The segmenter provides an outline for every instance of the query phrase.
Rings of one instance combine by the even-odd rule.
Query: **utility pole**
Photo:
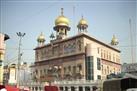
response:
[[[25,33],[18,32],[16,33],[19,38],[19,42],[18,51],[18,60],[17,69],[18,69],[17,76],[17,87],[21,86],[20,85],[20,70],[21,58],[22,54],[20,50],[21,48],[21,41],[22,39],[25,35]]]
[[[133,35],[132,28],[132,24],[131,19],[129,19],[130,31],[130,35],[131,47],[131,60],[133,64],[134,62],[134,57],[133,54],[134,56],[134,51],[133,46],[134,48],[133,41]]]

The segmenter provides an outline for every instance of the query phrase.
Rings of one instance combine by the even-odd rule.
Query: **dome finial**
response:
[[[82,14],[82,19],[84,19],[83,15]]]
[[[79,25],[88,25],[87,21],[84,19],[83,14],[81,17],[81,20],[79,21]]]
[[[63,8],[61,8],[61,13],[62,17],[63,15],[64,11],[63,13]]]
[[[43,33],[44,32],[41,32],[37,39],[38,42],[45,42],[45,37]]]
[[[118,43],[119,43],[117,38],[116,38],[114,34],[113,35],[111,42],[111,45],[118,45]]]
[[[87,32],[88,23],[87,22],[83,17],[83,15],[82,15],[80,20],[77,26],[80,33],[81,32]]]
[[[61,8],[61,15],[57,17],[57,19],[55,21],[55,26],[59,26],[57,25],[62,26],[62,25],[65,26],[69,26],[69,19],[64,16],[63,13],[63,8]]]
[[[63,38],[67,37],[67,31],[71,30],[70,29],[69,24],[69,19],[64,16],[63,13],[63,8],[61,8],[61,15],[58,16],[55,21],[55,25],[53,29],[56,31],[56,38],[59,39],[65,39]],[[53,37],[52,35],[51,37]]]
[[[42,37],[43,33],[43,32],[41,32],[40,34]]]

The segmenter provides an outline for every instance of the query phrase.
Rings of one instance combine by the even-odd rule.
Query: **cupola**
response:
[[[87,32],[88,25],[87,21],[83,18],[83,15],[77,26],[78,30],[79,33],[83,32]]]
[[[41,34],[39,35],[37,39],[38,45],[39,46],[40,46],[44,45],[45,39],[45,37],[43,33],[41,31]]]
[[[57,17],[56,21],[55,19],[55,24],[54,29],[56,32],[56,38],[59,39],[63,39],[67,37],[67,31],[71,30],[70,29],[69,24],[69,19],[65,17],[63,13],[64,13],[63,10],[63,8],[61,8],[61,15]]]
[[[117,38],[116,38],[114,34],[111,41],[111,45],[118,45],[118,43],[119,43]]]

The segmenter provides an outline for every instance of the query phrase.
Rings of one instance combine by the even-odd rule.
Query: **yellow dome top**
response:
[[[78,25],[88,25],[87,21],[83,18],[83,15],[82,18],[79,22]]]
[[[44,42],[45,41],[45,37],[43,33],[42,33],[38,36],[37,41],[40,42]]]
[[[115,36],[114,34],[111,41],[112,46],[113,45],[117,45],[118,44],[118,40]]]
[[[63,25],[68,26],[69,25],[69,21],[68,18],[66,18],[63,14],[63,8],[61,8],[61,15],[55,20],[55,24],[56,26],[59,25]]]

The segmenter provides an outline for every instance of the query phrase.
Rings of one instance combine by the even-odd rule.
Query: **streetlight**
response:
[[[18,70],[17,79],[17,85],[19,88],[20,80],[20,65],[22,53],[20,52],[21,46],[21,41],[22,39],[25,35],[25,33],[18,32],[16,33],[19,38],[19,42],[18,51],[18,62],[17,66]]]

